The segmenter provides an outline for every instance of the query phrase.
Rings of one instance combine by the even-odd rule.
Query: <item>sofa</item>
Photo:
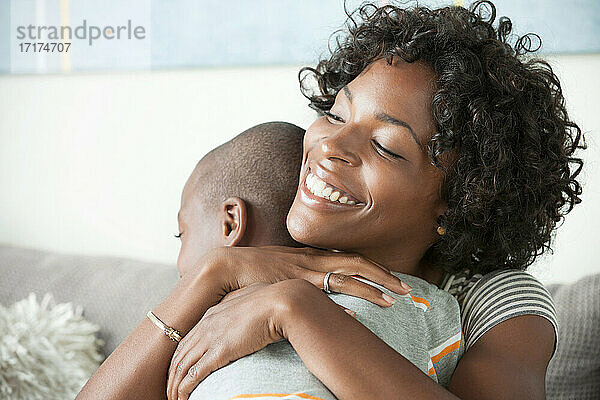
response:
[[[99,337],[104,341],[103,354],[108,356],[118,345],[145,317],[147,311],[155,307],[170,291],[178,279],[176,266],[112,257],[100,257],[62,254],[10,246],[0,245],[0,304],[7,306],[26,297],[32,291],[40,298],[46,293],[52,293],[57,303],[70,302],[83,307],[84,317],[101,327]],[[600,398],[600,274],[594,274],[572,284],[552,285],[548,287],[555,301],[559,325],[559,334],[557,351],[550,364],[547,373],[547,399],[587,399]]]

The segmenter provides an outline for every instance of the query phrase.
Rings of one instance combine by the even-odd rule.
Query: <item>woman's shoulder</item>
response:
[[[537,315],[547,319],[552,323],[557,338],[558,328],[554,304],[549,293],[542,283],[529,273],[519,270],[499,270],[484,274],[472,274],[466,270],[456,274],[446,274],[443,279],[441,287],[456,297],[460,304],[463,330],[465,337],[465,348],[469,348],[489,330],[496,325],[511,318],[522,315]]]

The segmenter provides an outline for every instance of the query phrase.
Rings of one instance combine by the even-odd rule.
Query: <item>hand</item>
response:
[[[329,251],[310,248],[295,248],[280,246],[265,246],[263,247],[224,247],[212,250],[203,257],[199,266],[216,281],[221,282],[222,288],[225,294],[256,282],[276,283],[288,279],[305,279],[320,289],[324,288],[323,278],[327,272],[333,272],[329,279],[329,286],[331,291],[359,297],[385,307],[393,305],[384,298],[383,292],[375,287],[351,277],[357,275],[379,284],[396,293],[403,295],[410,291],[410,286],[404,283],[385,268],[357,254]]]
[[[289,295],[298,287],[292,279],[279,284],[273,285],[262,282],[255,283],[230,293],[218,304],[207,310],[203,317],[180,342],[172,359],[168,374],[167,395],[169,400],[186,399],[198,384],[214,371],[240,358],[257,351],[268,345],[284,338],[279,325],[276,308],[282,306],[282,293]],[[354,317],[349,311],[338,305]]]

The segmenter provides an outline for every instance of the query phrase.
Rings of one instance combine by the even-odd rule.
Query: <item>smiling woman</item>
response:
[[[396,103],[401,115],[430,124],[423,127],[412,126],[423,138],[421,147],[431,163],[445,172],[442,197],[448,200],[449,211],[443,215],[443,224],[453,229],[428,251],[427,259],[448,271],[458,271],[467,267],[479,272],[507,268],[524,269],[548,248],[551,234],[558,221],[580,201],[581,187],[576,179],[582,168],[582,160],[572,155],[579,148],[585,148],[580,128],[569,119],[559,81],[546,61],[525,56],[538,42],[533,34],[515,38],[511,33],[512,25],[507,17],[501,17],[497,27],[492,27],[497,14],[491,2],[476,2],[470,14],[461,8],[425,9],[405,10],[400,8],[365,5],[349,16],[354,24],[329,58],[321,61],[316,68],[305,68],[299,72],[302,91],[311,102],[311,107],[323,113],[334,113],[345,104],[339,94],[348,90],[348,83],[361,76],[373,61],[384,59],[389,65],[400,59],[429,72],[432,76],[415,87],[405,79],[378,82],[370,89],[391,103],[390,95],[398,97],[411,90],[429,95],[421,115],[416,116],[414,106],[422,100],[414,97],[414,104]],[[311,74],[316,79],[318,90],[314,91],[308,84]],[[402,33],[396,38],[388,37],[396,28]],[[549,160],[544,154],[554,155]]]
[[[556,346],[556,319],[553,303],[545,287],[523,270],[548,248],[557,222],[582,200],[578,176],[583,162],[573,152],[585,147],[579,127],[569,119],[559,81],[546,62],[522,56],[530,50],[527,36],[510,43],[511,21],[503,17],[495,27],[495,6],[484,0],[468,10],[461,7],[430,8],[365,5],[349,16],[348,30],[328,58],[300,72],[301,89],[322,115],[305,131],[299,184],[287,218],[287,229],[294,239],[312,248],[257,247],[221,247],[200,256],[169,297],[153,311],[185,335],[176,350],[143,322],[111,357],[87,387],[86,397],[121,369],[129,374],[104,392],[131,398],[139,394],[132,385],[143,383],[145,397],[164,398],[165,372],[168,365],[167,398],[187,398],[195,387],[212,373],[285,338],[309,372],[330,392],[331,396],[302,393],[307,398],[363,399],[367,398],[472,399],[524,398],[543,399],[546,368]],[[434,325],[418,331],[419,316],[388,325],[381,335],[346,314],[327,294],[331,291],[368,299],[383,307],[401,304],[384,292],[361,284],[364,277],[397,293],[414,308],[432,314],[436,303],[414,295],[396,274],[401,274],[450,299],[462,320],[462,331],[435,344],[427,353],[431,366],[419,369],[407,354],[388,344],[384,337],[405,336],[400,330],[407,328],[419,336],[409,344],[416,347],[432,337]],[[439,370],[435,363],[464,346],[464,355],[451,369],[447,382],[431,379]],[[447,326],[453,319],[450,307],[437,322]],[[286,395],[270,392],[240,396],[270,398]],[[317,80],[316,90],[309,89],[305,73]]]
[[[322,207],[331,203],[319,195],[311,196],[306,184],[302,185],[288,215],[288,230],[297,241],[321,248],[335,248],[358,253],[393,270],[419,275],[428,268],[419,263],[424,253],[437,239],[437,218],[445,212],[446,205],[441,196],[443,173],[431,164],[419,143],[426,142],[436,127],[430,109],[436,77],[429,67],[421,63],[407,63],[400,60],[391,66],[383,59],[371,64],[339,91],[327,116],[317,119],[306,131],[304,142],[304,161],[301,176],[302,184],[310,173],[326,183],[350,193],[361,202],[360,207]],[[335,232],[344,232],[342,238]]]

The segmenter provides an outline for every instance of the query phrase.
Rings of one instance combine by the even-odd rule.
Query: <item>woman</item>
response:
[[[572,157],[582,136],[579,127],[568,118],[558,80],[546,62],[522,58],[532,45],[528,35],[509,45],[511,22],[503,17],[494,29],[495,10],[491,2],[476,3],[470,11],[457,7],[439,9],[363,6],[329,59],[322,60],[315,69],[303,69],[314,76],[319,88],[313,94],[301,78],[302,87],[313,108],[324,114],[306,130],[300,185],[286,223],[295,240],[320,249],[335,249],[354,254],[280,248],[223,248],[208,253],[198,261],[196,272],[187,273],[167,299],[153,311],[168,325],[180,329],[185,336],[176,348],[152,323],[142,322],[95,375],[94,382],[106,382],[111,397],[164,398],[167,367],[169,375],[167,393],[169,398],[186,398],[197,383],[216,369],[284,337],[290,342],[309,370],[340,399],[389,398],[518,398],[543,399],[545,370],[554,351],[556,323],[551,299],[540,283],[522,271],[547,249],[556,223],[580,201],[581,188],[576,178],[582,167],[581,159]],[[447,390],[436,384],[329,299],[322,291],[326,271],[330,290],[365,297],[366,288],[347,275],[370,275],[376,266],[417,276],[448,290],[459,299],[467,348]],[[348,196],[344,204],[305,184],[311,173]],[[215,306],[225,294],[243,288]],[[489,19],[480,15],[488,9]]]

